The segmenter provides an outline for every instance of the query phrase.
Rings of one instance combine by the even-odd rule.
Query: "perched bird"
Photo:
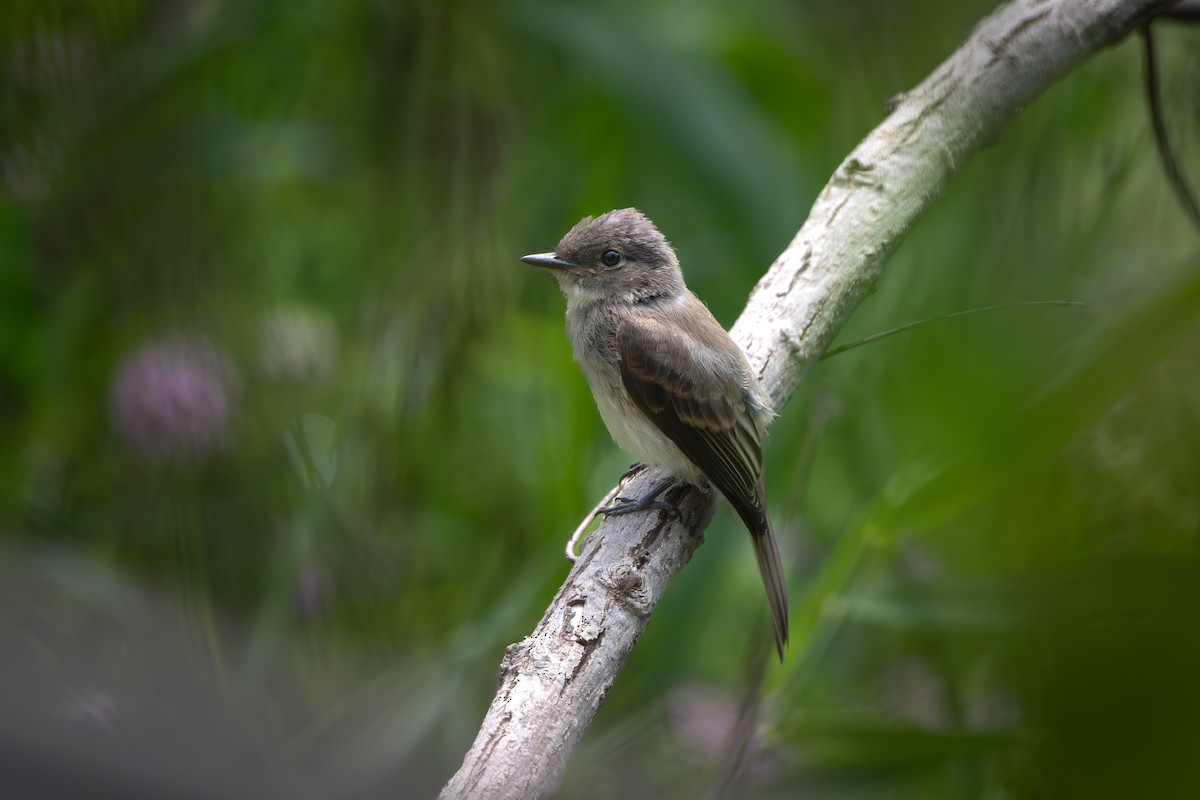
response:
[[[788,636],[786,581],[772,527],[767,514],[760,445],[774,414],[771,402],[741,351],[704,305],[685,285],[675,251],[651,221],[636,209],[628,208],[581,220],[563,238],[553,252],[524,256],[523,262],[549,270],[556,277],[567,302],[566,324],[574,355],[588,381],[601,415],[616,442],[648,466],[668,468],[675,476],[658,483],[642,498],[618,503],[607,510],[608,516],[655,507],[669,507],[658,495],[680,480],[699,486],[711,483],[731,504],[749,529],[772,616],[777,647],[781,661]]]

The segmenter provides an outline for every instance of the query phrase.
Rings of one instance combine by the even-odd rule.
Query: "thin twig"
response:
[[[864,338],[828,350],[819,357],[822,360],[847,351],[927,324],[975,314],[1019,307],[1049,305],[1087,307],[1083,302],[1066,300],[1039,300],[1014,302],[959,311],[922,319],[876,333]]]
[[[1175,157],[1169,138],[1163,113],[1155,45],[1151,27],[1147,25],[1140,30],[1144,48],[1146,71],[1145,87],[1157,146],[1168,179],[1175,191],[1182,206],[1194,224],[1200,229],[1200,208]]]
[[[596,517],[611,510],[609,504],[614,500],[619,499],[619,494],[629,480],[646,469],[646,464],[639,462],[634,464],[622,475],[617,484],[591,511],[574,531],[565,548],[566,559],[574,565],[579,555],[575,553],[575,546],[580,538]]]
[[[625,477],[609,491],[604,497],[589,513],[575,530],[566,545],[565,554],[568,561],[573,564],[577,561],[578,555],[575,551],[575,546],[590,525],[609,505],[617,496],[624,484]]]

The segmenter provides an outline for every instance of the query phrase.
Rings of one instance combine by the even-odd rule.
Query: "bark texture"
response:
[[[731,334],[744,349],[778,408],[785,406],[808,367],[827,347],[878,278],[888,257],[970,156],[996,138],[1006,122],[1053,83],[1097,51],[1123,38],[1170,3],[1163,0],[1014,0],[979,23],[962,46],[916,88],[891,100],[885,120],[846,157],[815,201],[807,221],[756,287]],[[667,494],[684,512],[678,521],[659,511],[608,519],[586,540],[582,554],[533,633],[508,648],[500,667],[499,690],[461,767],[442,790],[441,798],[534,798],[552,793],[560,784],[570,754],[600,705],[670,582],[699,545],[716,506],[712,496],[681,485]],[[637,497],[660,476],[646,471],[630,482],[624,494]]]

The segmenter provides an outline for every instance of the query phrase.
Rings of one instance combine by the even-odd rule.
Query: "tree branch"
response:
[[[1035,97],[1098,50],[1123,38],[1169,3],[1164,0],[1014,0],[981,22],[958,50],[915,89],[892,100],[887,118],[844,160],[815,201],[808,220],[758,284],[731,334],[744,348],[778,408],[795,392],[805,370],[825,349],[878,278],[887,258],[970,156],[997,137],[1004,124]],[[585,543],[582,554],[532,635],[508,648],[501,664],[499,689],[463,765],[443,789],[441,798],[527,798],[544,796],[558,787],[572,750],[596,712],[673,577],[692,556],[715,509],[715,499],[694,488],[678,486],[667,495],[683,512],[677,521],[659,511],[607,519]],[[646,490],[659,475],[647,470],[629,483],[630,496]]]

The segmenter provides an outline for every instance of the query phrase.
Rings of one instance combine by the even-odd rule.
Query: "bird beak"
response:
[[[576,273],[582,273],[595,274],[595,270],[560,259],[554,252],[534,254],[523,256],[520,260],[527,264],[547,269]]]

